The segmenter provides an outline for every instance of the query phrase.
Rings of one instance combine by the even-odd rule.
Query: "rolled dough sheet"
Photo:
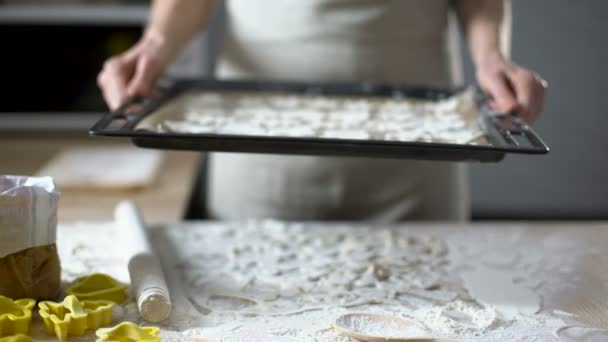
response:
[[[472,296],[482,303],[493,306],[503,315],[505,319],[511,320],[516,318],[519,313],[529,315],[535,314],[540,310],[541,298],[533,291],[523,286],[518,285],[513,282],[513,277],[508,271],[492,269],[487,267],[481,266],[474,270],[463,272],[462,275],[465,285],[470,292]]]
[[[133,147],[88,147],[84,148],[69,148],[62,151],[36,174],[43,176],[52,176],[60,189],[74,188],[79,189],[96,189],[100,190],[107,189],[122,190],[147,187],[154,183],[161,166],[163,154],[159,151],[137,149]]]

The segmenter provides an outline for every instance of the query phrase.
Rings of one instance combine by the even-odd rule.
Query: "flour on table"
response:
[[[500,306],[487,300],[458,280],[466,270],[474,272],[479,267],[489,267],[471,255],[484,255],[484,248],[494,248],[489,242],[465,232],[458,234],[444,230],[440,234],[410,229],[349,224],[291,223],[272,221],[245,221],[241,222],[212,222],[178,225],[170,229],[152,229],[152,240],[161,257],[168,280],[174,309],[169,319],[161,324],[163,341],[192,341],[199,339],[214,341],[355,341],[337,333],[331,326],[341,315],[358,312],[377,313],[407,319],[431,335],[465,341],[528,341],[530,336],[536,336],[536,341],[553,341],[551,332],[564,324],[559,318],[517,310],[506,318]],[[128,250],[128,241],[116,242],[120,229],[112,224],[78,224],[73,226],[60,226],[58,242],[65,282],[92,272],[106,272],[123,281],[128,281],[127,260],[120,252]],[[115,322],[130,321],[144,325],[151,325],[140,318],[133,297],[116,310]],[[525,272],[533,273],[544,267],[542,262],[531,261],[523,254],[514,261]],[[51,341],[37,322],[34,332],[38,341]],[[90,333],[70,341],[94,341],[94,335]],[[511,277],[503,280],[509,286],[520,286]],[[377,327],[360,322],[363,328],[373,332]],[[500,236],[494,238],[497,245],[504,244],[506,239]]]
[[[472,91],[464,91],[453,96],[435,101],[396,97],[391,98],[375,97],[360,99],[351,97],[320,95],[295,95],[276,93],[232,92],[219,92],[188,93],[177,98],[157,111],[158,116],[163,118],[153,128],[160,132],[174,132],[178,133],[246,135],[289,137],[307,137],[364,140],[413,141],[465,144],[483,143],[484,135],[477,121],[477,110]]]

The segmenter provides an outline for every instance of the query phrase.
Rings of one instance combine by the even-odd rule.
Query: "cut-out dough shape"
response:
[[[4,337],[0,337],[0,342],[35,342],[32,338],[26,335],[20,334],[18,334],[16,335]]]
[[[236,311],[251,307],[258,304],[253,300],[248,298],[230,295],[216,295],[214,294],[209,297],[207,301],[207,306],[214,310],[223,311]]]
[[[68,295],[61,304],[49,301],[45,301],[38,303],[39,311],[40,315],[43,319],[47,332],[51,335],[55,334],[59,339],[63,341],[69,336],[78,336],[82,335],[88,330],[94,330],[102,326],[111,324],[112,318],[112,309],[115,303],[110,301],[80,301],[73,295]]]
[[[18,334],[27,334],[30,328],[32,316],[32,310],[36,302],[34,299],[20,299],[14,301],[7,297],[0,296],[0,337]]]
[[[110,276],[102,273],[97,273],[77,278],[66,291],[68,295],[74,295],[80,300],[105,300],[114,302],[119,304],[125,301],[128,286],[119,282]]]
[[[161,340],[159,336],[160,329],[156,327],[141,327],[131,322],[123,322],[116,326],[109,328],[103,328],[96,331],[97,338],[96,342],[126,341],[133,342],[160,342]]]
[[[333,326],[340,334],[354,338],[358,340],[370,342],[405,342],[409,341],[446,342],[456,342],[454,341],[431,336],[411,322],[402,318],[382,314],[372,313],[352,313],[339,316]]]

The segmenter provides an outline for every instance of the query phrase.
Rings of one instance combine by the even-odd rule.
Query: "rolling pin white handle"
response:
[[[140,313],[145,320],[149,322],[159,322],[164,320],[170,315],[171,309],[171,304],[169,292],[158,260],[155,256],[148,254],[137,254],[132,257],[129,262],[129,271],[134,292],[136,295],[138,308]]]
[[[159,260],[150,245],[145,226],[137,208],[131,201],[123,201],[116,206],[115,213],[115,220],[121,226],[124,233],[125,242],[131,247],[132,255],[129,261],[129,271],[132,289],[137,299],[137,303],[140,313],[145,320],[151,322],[159,322],[167,318],[171,311],[171,302],[168,288],[164,274]]]

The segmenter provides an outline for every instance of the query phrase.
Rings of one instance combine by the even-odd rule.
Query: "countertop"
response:
[[[267,221],[204,221],[155,226],[150,229],[152,240],[161,257],[168,280],[174,307],[171,318],[160,325],[163,341],[352,341],[338,335],[330,326],[340,314],[365,311],[381,312],[406,318],[423,327],[431,334],[462,341],[564,341],[607,340],[608,284],[605,270],[608,265],[608,222],[509,223],[501,222],[462,224],[436,223],[412,223],[389,226],[351,223],[290,223]],[[58,233],[58,244],[63,265],[63,279],[67,284],[76,277],[92,272],[104,272],[128,283],[128,241],[120,241],[121,228],[112,223],[90,222],[77,224],[61,224]],[[131,320],[143,325],[131,298],[122,308],[114,321]],[[367,279],[370,265],[388,268],[389,280]],[[94,341],[94,334],[90,333],[73,341]],[[40,340],[47,341],[39,326],[34,332]]]

